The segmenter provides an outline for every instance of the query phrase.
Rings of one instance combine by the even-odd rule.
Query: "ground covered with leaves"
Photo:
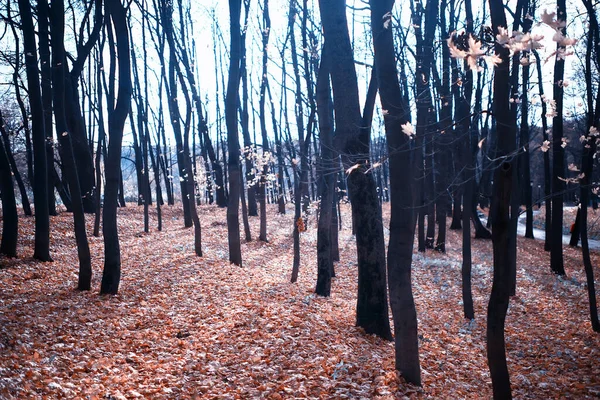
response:
[[[491,398],[491,384],[485,356],[485,316],[492,278],[492,247],[489,241],[474,240],[473,283],[476,319],[470,322],[463,318],[461,296],[461,243],[459,233],[450,230],[446,255],[432,252],[414,255],[413,283],[418,315],[423,388],[408,385],[395,373],[393,344],[365,334],[354,326],[357,271],[354,242],[349,227],[349,209],[344,207],[344,229],[340,232],[341,261],[337,263],[331,298],[320,298],[313,295],[316,279],[316,224],[312,216],[302,237],[302,262],[299,282],[289,284],[292,262],[292,215],[277,215],[269,205],[269,243],[254,241],[243,244],[243,268],[228,264],[225,210],[209,206],[200,207],[205,257],[194,257],[192,229],[184,229],[180,208],[164,207],[164,231],[144,233],[141,207],[131,206],[118,210],[123,267],[120,293],[116,296],[98,296],[103,258],[103,239],[90,237],[94,269],[93,292],[76,292],[77,264],[71,214],[63,213],[51,219],[53,263],[33,262],[33,219],[21,217],[19,259],[1,259],[0,280],[0,399],[49,398],[128,399],[141,398],[243,398],[298,399]],[[506,332],[508,359],[514,395],[519,398],[596,398],[600,395],[599,336],[590,329],[585,279],[579,249],[565,249],[566,279],[552,275],[542,242],[519,238],[518,294],[511,299]],[[258,237],[258,218],[251,218],[254,239]],[[385,225],[389,220],[389,208],[384,207]],[[598,265],[599,255],[593,254],[594,265]]]

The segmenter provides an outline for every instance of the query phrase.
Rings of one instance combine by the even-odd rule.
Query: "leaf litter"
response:
[[[53,263],[33,262],[33,218],[20,217],[20,258],[0,260],[0,398],[85,398],[89,399],[188,398],[240,399],[245,398],[291,399],[316,399],[491,398],[491,384],[485,353],[485,318],[492,276],[491,241],[473,240],[473,291],[476,319],[471,322],[463,318],[461,291],[461,243],[459,232],[448,231],[447,253],[415,254],[413,262],[413,286],[419,321],[419,339],[423,388],[407,384],[394,370],[394,345],[354,328],[356,296],[356,253],[349,223],[349,207],[343,206],[344,229],[340,233],[341,262],[337,263],[331,299],[313,295],[316,279],[316,220],[311,215],[301,239],[302,259],[299,282],[291,285],[293,215],[277,215],[275,206],[268,205],[269,244],[255,241],[242,244],[243,268],[228,264],[225,210],[210,206],[199,207],[203,231],[203,258],[193,255],[193,230],[184,228],[179,207],[163,207],[163,232],[143,233],[142,208],[131,205],[119,210],[122,263],[122,283],[117,297],[97,295],[102,272],[103,240],[90,236],[94,275],[92,292],[76,292],[77,266],[71,214],[63,213],[51,218]],[[600,395],[599,336],[591,331],[580,249],[565,248],[566,278],[558,278],[549,271],[549,257],[540,241],[519,238],[518,294],[511,299],[506,325],[507,358],[515,398],[596,398]],[[254,239],[258,237],[258,218],[251,218]],[[384,205],[384,224],[389,223],[389,208]],[[86,216],[90,233],[94,216]],[[594,265],[598,266],[599,254],[593,254]]]

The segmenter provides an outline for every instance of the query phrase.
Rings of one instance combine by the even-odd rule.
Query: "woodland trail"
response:
[[[473,285],[476,319],[470,323],[462,317],[460,274],[462,241],[456,231],[449,231],[447,253],[414,254],[413,283],[418,313],[423,389],[408,385],[395,373],[393,344],[365,334],[355,327],[356,277],[355,251],[348,226],[340,233],[341,255],[329,300],[313,295],[316,278],[316,225],[312,216],[306,233],[302,234],[302,261],[298,283],[289,283],[292,261],[291,231],[293,215],[277,215],[275,206],[269,206],[269,243],[243,243],[244,268],[228,264],[225,210],[209,206],[201,206],[204,258],[193,256],[193,230],[184,228],[179,208],[164,207],[164,231],[143,234],[142,207],[130,206],[119,211],[123,264],[120,294],[111,298],[97,295],[102,267],[102,238],[90,238],[94,269],[93,292],[75,292],[77,266],[71,215],[64,213],[52,218],[52,249],[55,262],[43,264],[31,261],[34,219],[21,217],[20,259],[0,261],[0,377],[0,399],[55,398],[216,398],[221,399],[254,398],[357,398],[491,398],[491,384],[485,356],[485,318],[492,273],[491,241],[473,240]],[[518,295],[512,298],[507,321],[507,351],[515,398],[595,398],[600,395],[599,336],[591,331],[580,250],[565,247],[566,278],[558,278],[549,271],[549,255],[543,251],[543,242],[519,239]],[[258,218],[251,218],[254,238],[258,236]],[[599,254],[593,253],[594,266],[599,266]],[[389,219],[389,207],[384,208],[385,224]],[[350,221],[346,205],[344,223]]]

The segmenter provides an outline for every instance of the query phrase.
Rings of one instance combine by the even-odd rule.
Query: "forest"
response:
[[[600,4],[594,0],[487,0],[228,0],[0,0],[0,303],[0,399],[51,398],[120,399],[149,398],[282,399],[529,398],[600,398],[600,327],[595,288],[600,262],[600,173],[596,167],[600,141]]]

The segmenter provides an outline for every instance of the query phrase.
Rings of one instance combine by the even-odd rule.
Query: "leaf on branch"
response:
[[[355,170],[359,168],[361,164],[357,163],[346,170],[346,174],[349,175]]]
[[[540,147],[540,150],[545,153],[546,152],[550,149],[550,142],[547,140],[545,140]]]
[[[406,124],[401,125],[403,133],[412,139],[413,138],[415,133],[413,125],[409,122],[404,123]]]

